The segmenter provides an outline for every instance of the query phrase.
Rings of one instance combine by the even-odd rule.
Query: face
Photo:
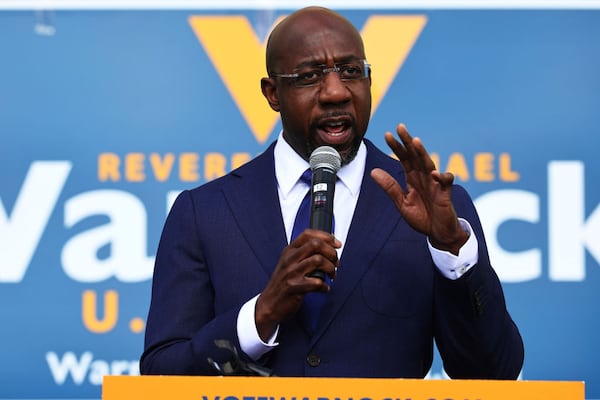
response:
[[[305,66],[324,66],[331,68],[334,64],[365,59],[364,51],[361,38],[353,26],[336,14],[325,10],[318,9],[310,11],[295,13],[272,33],[266,62],[271,78],[264,78],[261,83],[264,95],[273,109],[280,112],[283,128],[283,135],[297,153],[307,160],[314,149],[322,145],[328,145],[337,149],[341,156],[343,166],[354,158],[368,125],[371,106],[370,79],[348,80],[342,81],[336,72],[326,73],[320,84],[304,87],[297,87],[293,78],[272,77],[277,74],[290,74]]]

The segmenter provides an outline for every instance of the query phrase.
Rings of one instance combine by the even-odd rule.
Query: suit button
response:
[[[320,358],[317,354],[313,353],[310,353],[307,357],[307,361],[310,366],[313,367],[317,367],[320,363],[321,362]]]

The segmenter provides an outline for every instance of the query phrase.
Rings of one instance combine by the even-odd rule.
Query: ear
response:
[[[267,100],[270,106],[274,111],[278,112],[280,111],[279,102],[277,91],[277,86],[275,80],[272,78],[261,78],[261,89],[264,96]]]

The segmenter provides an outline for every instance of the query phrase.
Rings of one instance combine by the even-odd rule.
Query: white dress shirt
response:
[[[309,167],[308,162],[299,156],[285,140],[280,132],[274,151],[275,171],[278,186],[278,192],[282,215],[287,237],[289,243],[297,211],[303,198],[309,189],[308,185],[300,180],[301,175]],[[342,243],[342,247],[338,250],[338,258],[341,258],[342,253],[358,198],[363,177],[365,172],[366,158],[366,145],[362,142],[354,160],[340,169],[337,174],[338,179],[335,187],[334,206],[334,216],[335,222],[334,235]],[[469,239],[460,250],[458,256],[448,252],[436,249],[428,242],[429,247],[434,263],[443,275],[450,279],[457,279],[470,269],[478,261],[478,245],[477,240],[468,222],[459,218],[461,225],[469,234]],[[237,331],[241,349],[255,360],[276,346],[277,330],[267,344],[260,339],[257,331],[254,318],[254,309],[258,295],[242,306],[238,316],[237,325]]]

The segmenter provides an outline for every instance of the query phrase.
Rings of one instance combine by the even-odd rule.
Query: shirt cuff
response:
[[[469,235],[467,242],[460,248],[458,256],[446,251],[439,250],[432,246],[428,237],[427,241],[432,258],[434,263],[441,273],[448,279],[455,280],[459,278],[463,275],[477,263],[478,259],[478,242],[476,237],[473,233],[470,224],[462,218],[458,218],[460,225]]]
[[[257,295],[242,306],[238,315],[237,324],[237,332],[241,350],[255,361],[278,345],[279,343],[275,341],[279,330],[279,326],[267,343],[263,342],[260,337],[257,330],[254,317],[255,306],[259,295]]]

